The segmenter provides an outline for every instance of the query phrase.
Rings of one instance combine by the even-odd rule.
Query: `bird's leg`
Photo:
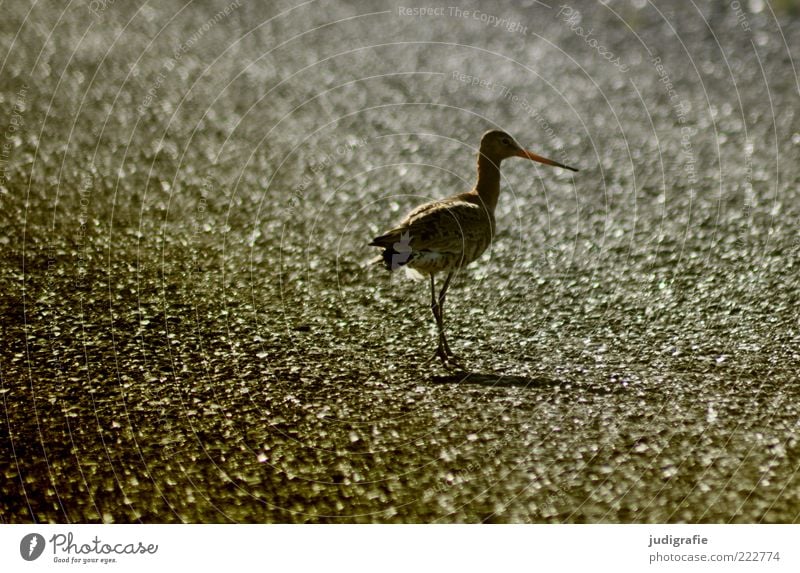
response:
[[[444,327],[444,311],[443,309],[447,290],[453,275],[453,272],[449,272],[447,276],[438,297],[438,315],[439,337],[439,346],[443,349],[445,354],[449,357],[453,357],[454,355],[450,348],[446,338]]]
[[[435,286],[434,275],[431,273],[431,308],[436,321],[439,335],[439,339],[437,349],[431,360],[435,357],[439,358],[445,366],[453,366],[463,368],[463,366],[457,362],[445,336],[443,310],[446,293],[453,275],[452,271],[447,276],[441,290],[437,296]]]
[[[445,345],[443,345],[443,322],[440,304],[436,294],[434,274],[431,272],[431,309],[437,324],[437,326],[439,333],[439,343],[434,356],[430,358],[438,357],[443,363],[447,362],[448,355],[446,351]]]

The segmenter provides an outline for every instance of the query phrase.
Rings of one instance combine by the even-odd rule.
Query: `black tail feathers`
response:
[[[369,245],[381,247],[384,249],[380,255],[372,261],[376,263],[381,262],[388,271],[393,271],[407,264],[413,259],[413,253],[407,237],[401,237],[399,241],[394,240],[390,240],[384,235],[373,240]]]

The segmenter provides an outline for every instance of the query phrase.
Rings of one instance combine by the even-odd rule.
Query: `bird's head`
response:
[[[494,162],[498,163],[504,159],[512,157],[521,157],[548,165],[555,166],[574,171],[578,171],[577,169],[538,155],[521,147],[510,135],[505,132],[498,130],[490,130],[482,135],[479,154],[485,156]]]

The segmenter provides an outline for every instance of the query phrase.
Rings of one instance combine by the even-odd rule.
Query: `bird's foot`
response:
[[[424,364],[429,364],[437,359],[441,360],[443,364],[447,361],[448,357],[445,353],[441,346],[436,351],[425,360]]]
[[[459,369],[464,370],[465,368],[458,358],[452,352],[448,346],[444,345],[439,345],[434,354],[426,362],[430,362],[437,358],[441,361],[443,366],[447,368]]]

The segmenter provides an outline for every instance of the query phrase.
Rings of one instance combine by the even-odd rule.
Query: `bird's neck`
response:
[[[500,169],[499,171],[500,160],[493,159],[479,153],[477,168],[477,180],[475,189],[485,206],[492,212],[494,212],[498,200],[500,188]]]

